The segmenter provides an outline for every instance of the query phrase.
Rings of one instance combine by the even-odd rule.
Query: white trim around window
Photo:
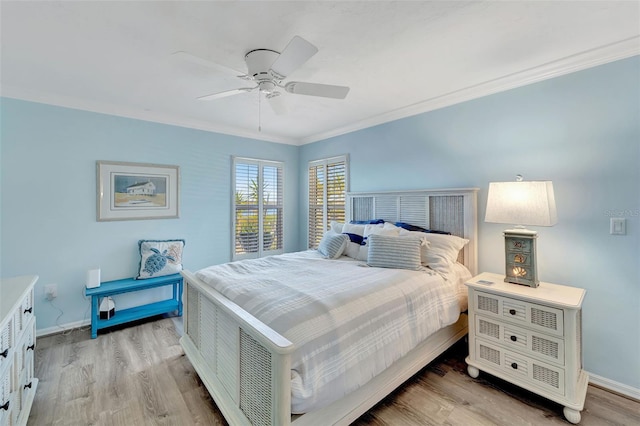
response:
[[[284,163],[275,161],[254,159],[239,157],[232,157],[232,239],[231,244],[232,260],[262,257],[268,255],[284,253]]]
[[[346,211],[346,193],[349,187],[348,154],[324,159],[310,161],[308,167],[308,248],[317,248],[320,240],[330,225],[331,221],[344,222]]]

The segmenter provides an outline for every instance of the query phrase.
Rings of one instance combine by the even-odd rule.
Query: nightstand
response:
[[[466,359],[469,376],[476,378],[481,370],[563,405],[565,418],[574,424],[579,422],[584,404],[589,377],[582,368],[581,335],[581,308],[585,293],[584,289],[542,282],[536,288],[504,282],[504,275],[483,273],[467,281],[469,296],[469,355]]]

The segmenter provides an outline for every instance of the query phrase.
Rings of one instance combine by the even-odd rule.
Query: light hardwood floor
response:
[[[179,336],[172,318],[163,318],[99,333],[98,339],[90,339],[90,332],[86,328],[37,339],[35,376],[40,380],[28,425],[222,425],[226,423],[193,369],[178,343]],[[461,341],[359,419],[354,425],[570,425],[563,419],[561,406],[485,374],[474,380],[467,375],[464,360],[466,345]],[[587,395],[581,425],[640,425],[640,403],[590,386]]]

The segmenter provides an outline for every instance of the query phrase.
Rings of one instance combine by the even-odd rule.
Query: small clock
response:
[[[517,284],[526,285],[532,287],[538,287],[539,283],[536,260],[536,246],[537,232],[524,229],[504,230],[505,246],[505,277],[504,281]]]

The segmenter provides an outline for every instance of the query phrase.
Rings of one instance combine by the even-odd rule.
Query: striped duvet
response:
[[[314,250],[216,265],[199,271],[197,277],[224,295],[293,343],[296,348],[292,356],[292,413],[299,414],[323,407],[362,386],[437,330],[457,321],[461,310],[466,309],[466,292],[462,283],[472,275],[461,265],[457,265],[446,278],[427,269],[419,271],[368,267],[362,262],[343,257],[337,260],[325,259]]]

